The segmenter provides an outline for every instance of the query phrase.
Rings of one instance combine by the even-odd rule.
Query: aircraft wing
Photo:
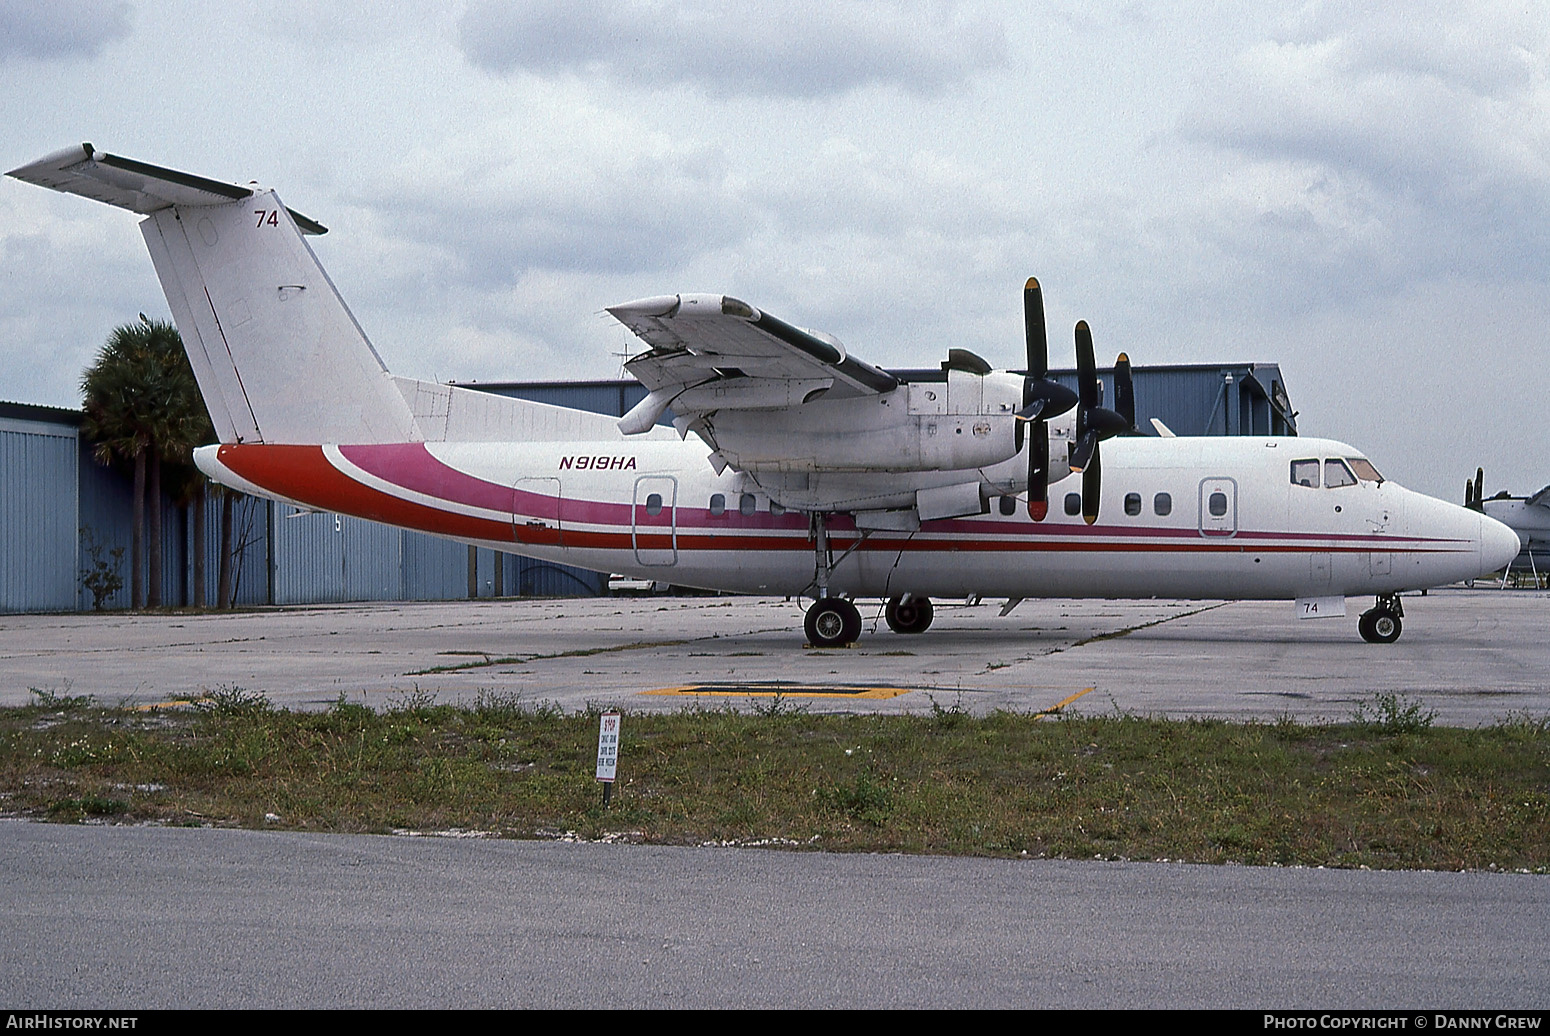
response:
[[[1550,484],[1535,493],[1527,501],[1527,506],[1540,506],[1550,508]]]
[[[735,298],[718,295],[683,294],[642,299],[607,308],[609,312],[650,347],[624,365],[648,390],[648,396],[620,420],[619,429],[628,435],[648,430],[669,406],[681,417],[691,419],[721,409],[783,409],[830,392],[836,398],[881,394],[899,387],[897,377],[848,355],[838,340],[794,327]]]

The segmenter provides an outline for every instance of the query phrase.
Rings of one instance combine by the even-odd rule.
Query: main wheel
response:
[[[840,647],[860,639],[861,619],[859,612],[851,602],[837,597],[820,598],[808,610],[805,617],[804,629],[811,646],[823,648]]]
[[[925,632],[933,621],[934,611],[931,601],[925,597],[912,597],[907,602],[901,597],[896,597],[889,600],[885,607],[885,620],[889,628],[896,633],[905,634],[917,634]]]
[[[1364,640],[1370,643],[1393,643],[1398,639],[1402,631],[1402,621],[1399,615],[1387,610],[1375,608],[1362,614],[1359,620],[1359,631]]]

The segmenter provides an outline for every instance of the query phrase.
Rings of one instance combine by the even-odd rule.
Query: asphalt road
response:
[[[80,827],[0,822],[0,999],[15,1010],[276,1007],[1060,1007],[1544,1010],[1550,1003],[1550,877],[1513,874],[1382,872],[822,854],[797,852],[117,827]]]

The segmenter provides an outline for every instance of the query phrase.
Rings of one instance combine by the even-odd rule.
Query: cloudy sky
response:
[[[1336,437],[1362,447],[1392,479],[1452,499],[1479,464],[1491,490],[1533,491],[1550,480],[1550,8],[1525,2],[1374,3],[828,2],[820,4],[551,0],[528,3],[246,2],[0,1],[0,169],[76,143],[212,177],[275,186],[289,205],[332,228],[312,244],[390,367],[409,376],[455,380],[617,378],[628,335],[601,310],[628,298],[684,291],[721,291],[838,338],[876,365],[932,365],[957,345],[1009,367],[1022,363],[1020,285],[1032,273],[1045,285],[1055,365],[1070,364],[1069,327],[1087,318],[1104,355],[1126,349],[1137,363],[1262,361],[1281,364],[1303,433]],[[9,180],[0,183],[0,398],[73,407],[80,371],[116,323],[168,312],[132,215]]]

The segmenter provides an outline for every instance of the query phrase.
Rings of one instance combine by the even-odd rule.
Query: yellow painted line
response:
[[[645,695],[768,697],[808,698],[888,699],[911,693],[915,688],[834,685],[817,686],[757,684],[697,684],[643,691],[638,693]]]
[[[1071,695],[1052,706],[1046,709],[1033,713],[1037,716],[1053,714],[1084,695],[1096,689],[1095,687],[1088,687]]]
[[[190,700],[171,700],[167,701],[141,704],[132,707],[134,711],[150,711],[177,708],[190,707],[195,703]]]

